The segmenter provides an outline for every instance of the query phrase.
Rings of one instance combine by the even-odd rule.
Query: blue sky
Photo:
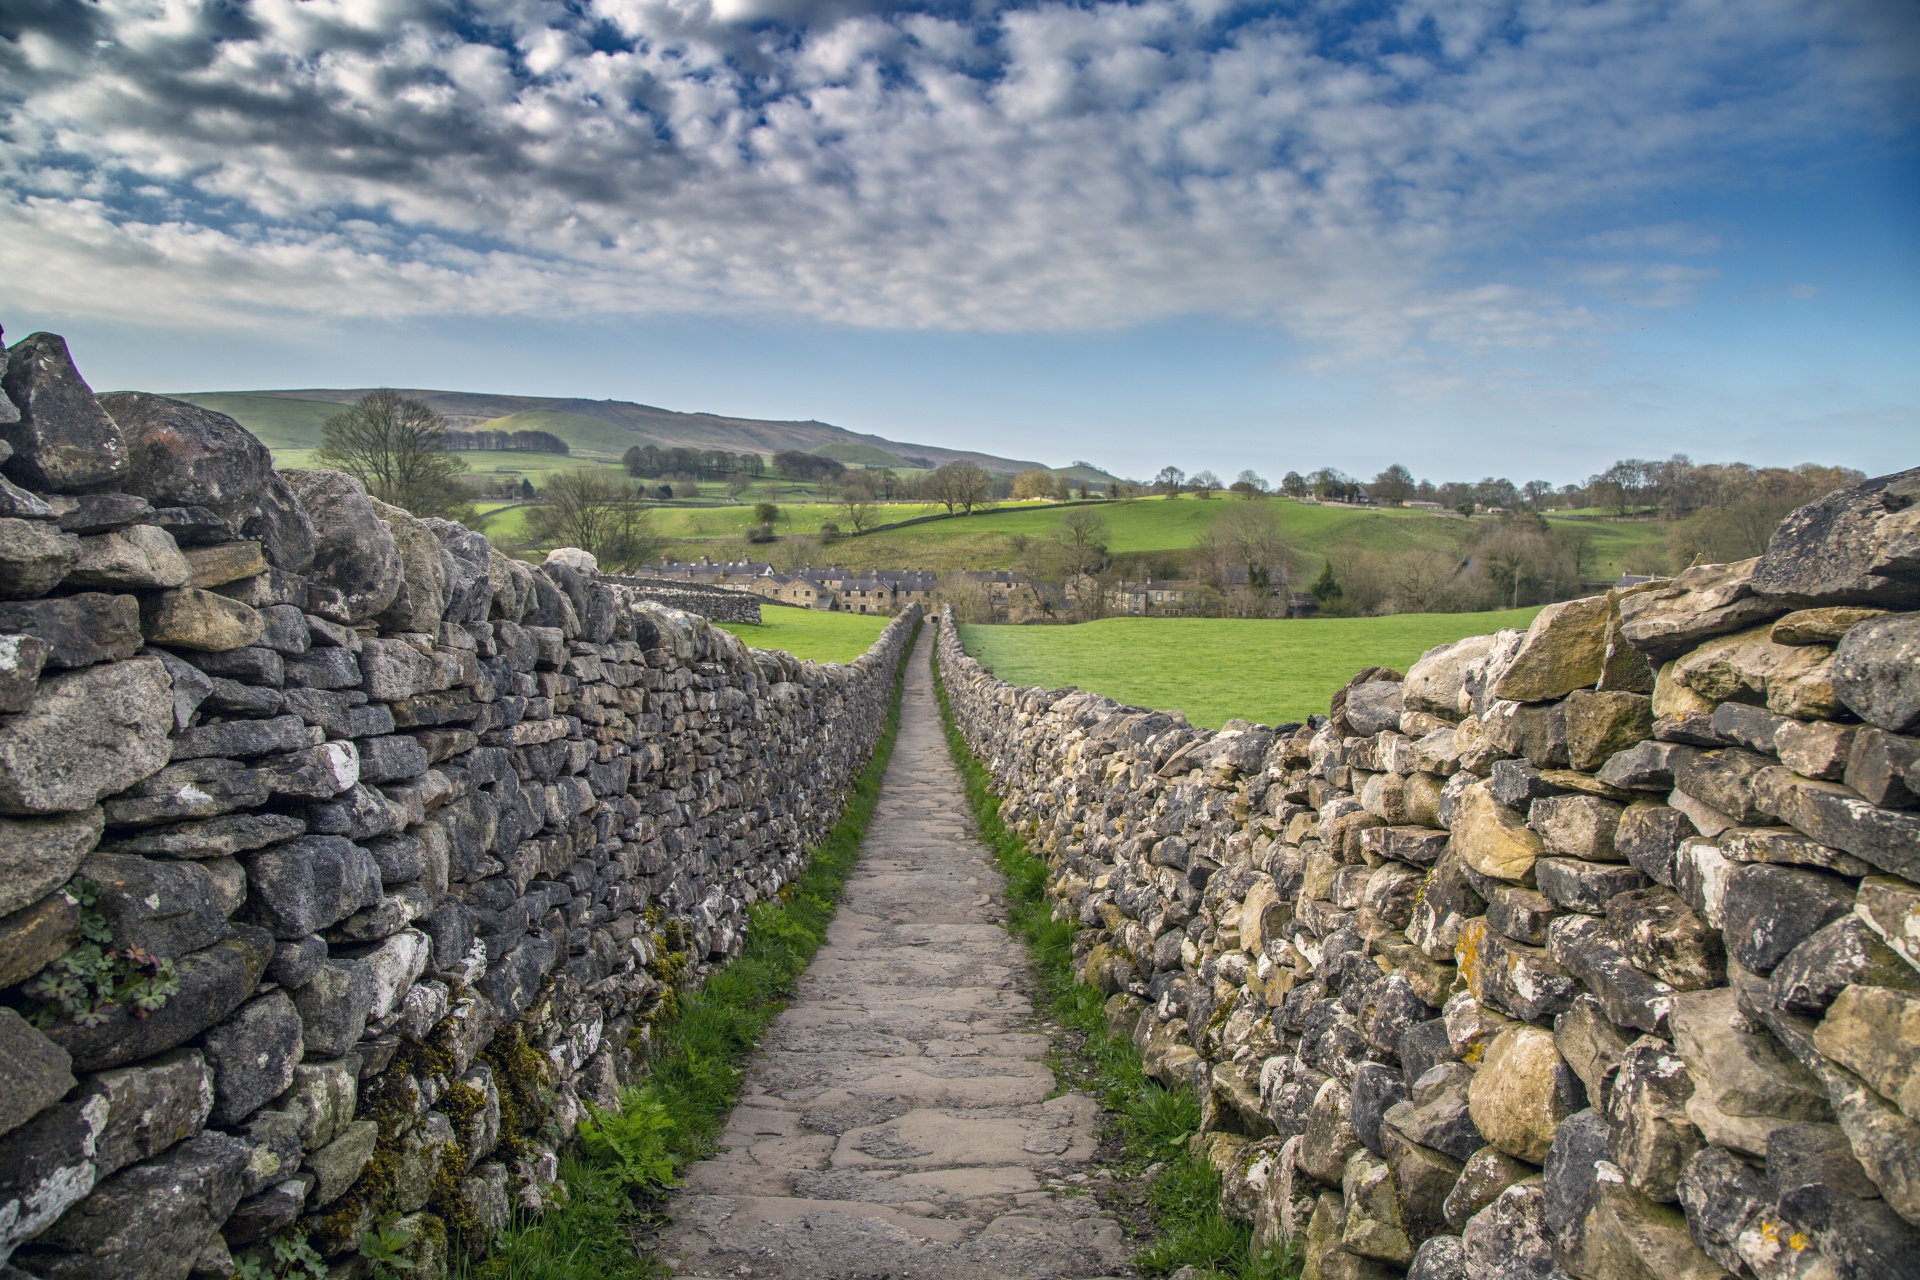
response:
[[[94,385],[162,390],[392,384],[634,399],[676,408],[825,420],[890,436],[1148,474],[1163,464],[1278,474],[1332,464],[1365,476],[1396,460],[1429,477],[1577,480],[1622,456],[1837,462],[1881,473],[1920,458],[1920,7],[1874,0],[1373,0],[1369,3],[886,3],[880,0],[104,0],[96,6],[11,6],[0,18],[0,320],[14,339],[38,327],[66,333]]]

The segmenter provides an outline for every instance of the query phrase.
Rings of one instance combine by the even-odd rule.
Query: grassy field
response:
[[[1329,698],[1362,667],[1385,664],[1403,672],[1426,649],[1470,635],[1529,624],[1537,608],[1490,613],[1402,615],[1377,618],[1267,620],[1118,618],[1071,626],[961,626],[965,648],[1001,678],[1017,685],[1077,686],[1136,705],[1184,712],[1192,723],[1214,728],[1235,717],[1273,725],[1327,711]]]
[[[1064,510],[1051,504],[1007,504],[994,511],[840,540],[825,554],[834,563],[851,568],[1004,569],[1013,567],[1021,539],[1044,538],[1057,528]],[[1464,517],[1398,509],[1356,509],[1316,505],[1278,498],[1268,500],[1285,539],[1297,555],[1296,571],[1310,577],[1318,572],[1327,551],[1343,544],[1382,553],[1425,547],[1456,554],[1471,525]],[[1117,557],[1177,555],[1188,550],[1234,499],[1130,498],[1097,507],[1109,523],[1109,551]],[[1591,538],[1591,552],[1584,567],[1590,580],[1605,580],[1661,562],[1665,525],[1644,521],[1622,522],[1566,522]],[[657,516],[659,531],[673,537],[735,536],[744,530],[751,514],[665,510]],[[825,503],[784,505],[783,531],[812,534],[823,520],[845,521],[838,509]],[[882,519],[891,521],[935,510],[911,504],[889,504]],[[674,549],[683,558],[701,553],[697,545]]]
[[[848,662],[866,652],[890,620],[883,616],[836,613],[770,605],[762,608],[763,621],[759,625],[725,622],[715,624],[741,638],[747,645],[757,648],[784,650],[800,658],[836,662]]]

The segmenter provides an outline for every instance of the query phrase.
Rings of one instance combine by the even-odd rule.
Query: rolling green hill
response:
[[[1043,464],[967,450],[895,441],[821,422],[746,419],[706,413],[687,413],[625,401],[504,395],[399,388],[404,394],[423,400],[458,430],[495,429],[502,418],[523,419],[530,428],[539,420],[529,415],[551,415],[567,429],[544,426],[576,447],[616,458],[630,446],[644,443],[769,454],[790,449],[809,451],[825,446],[869,449],[894,461],[875,464],[912,468],[910,457],[926,458],[935,465],[964,459],[994,472],[1015,472]],[[178,397],[233,416],[275,450],[317,447],[321,422],[365,394],[364,388],[187,393]]]
[[[911,469],[915,465],[896,455],[870,445],[850,443],[820,445],[809,452],[815,455],[826,457],[852,467]]]
[[[561,410],[536,409],[520,411],[480,423],[471,429],[502,432],[527,431],[545,431],[562,439],[576,455],[597,456],[617,459],[629,448],[655,442],[603,419]]]

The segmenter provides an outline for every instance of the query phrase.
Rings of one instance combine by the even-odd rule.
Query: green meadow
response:
[[[1016,685],[1075,686],[1135,705],[1182,712],[1195,724],[1217,729],[1232,717],[1275,725],[1327,711],[1329,700],[1360,668],[1384,664],[1403,672],[1427,649],[1468,636],[1530,624],[1536,607],[1490,613],[1401,615],[1387,617],[1266,620],[1158,618],[1116,618],[1070,626],[961,625],[964,648],[1002,679]]]
[[[836,613],[775,605],[764,605],[761,625],[727,622],[715,623],[755,648],[785,650],[800,658],[826,662],[849,662],[868,650],[890,619],[882,616]]]

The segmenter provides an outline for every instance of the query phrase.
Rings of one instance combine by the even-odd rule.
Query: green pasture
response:
[[[873,644],[890,619],[882,616],[836,613],[765,604],[760,625],[726,622],[714,624],[736,635],[751,647],[783,650],[801,658],[827,662],[848,662],[864,653]]]
[[[961,639],[967,651],[1009,683],[1048,687],[1077,686],[1135,705],[1182,712],[1194,723],[1216,729],[1232,717],[1273,725],[1327,711],[1330,697],[1361,668],[1382,664],[1404,672],[1424,650],[1468,636],[1529,624],[1537,608],[1487,613],[1278,620],[1116,618],[1070,626],[961,625]]]
[[[832,546],[830,559],[849,568],[1006,569],[1014,567],[1021,540],[1050,537],[1067,509],[1052,503],[1009,503],[987,512],[843,539]],[[1274,498],[1264,500],[1275,514],[1283,536],[1296,553],[1296,574],[1317,574],[1327,552],[1341,545],[1382,553],[1423,547],[1456,554],[1472,525],[1466,517],[1403,509],[1353,509]],[[1199,499],[1185,494],[1179,498],[1149,497],[1097,504],[1109,527],[1108,551],[1116,557],[1184,554],[1237,498]],[[1651,522],[1556,521],[1589,536],[1592,552],[1585,565],[1588,580],[1600,581],[1663,563],[1664,525]],[[791,517],[791,533],[814,533],[823,519],[844,523],[844,514],[826,503],[782,507]],[[887,504],[882,519],[890,521],[939,510],[910,504]],[[680,532],[663,521],[660,531],[677,537],[699,536]],[[690,547],[676,554],[698,554]]]

